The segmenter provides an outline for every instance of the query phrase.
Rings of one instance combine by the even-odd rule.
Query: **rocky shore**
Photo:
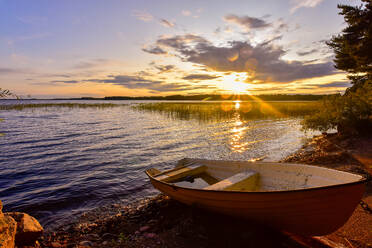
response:
[[[12,212],[2,213],[2,204],[0,200],[0,248],[26,247],[33,247],[38,246],[38,240],[41,236],[43,232],[43,228],[37,220],[31,216],[25,213],[16,212]]]
[[[372,214],[359,206],[346,224],[336,232],[326,236],[309,239],[302,237],[296,237],[273,230],[260,224],[215,214],[183,205],[161,194],[154,198],[141,200],[130,205],[114,205],[98,208],[82,215],[78,220],[43,234],[32,246],[18,243],[18,247],[48,247],[57,248],[64,247],[68,248],[107,247],[182,247],[186,248],[197,247],[348,247],[372,247]],[[370,139],[353,138],[343,139],[335,135],[322,135],[314,138],[300,150],[282,161],[313,164],[370,176],[371,164],[368,164],[370,154],[368,149],[372,149],[372,143]],[[372,205],[372,186],[369,182],[364,200],[367,204]],[[14,221],[12,225],[10,232],[14,229]]]
[[[44,236],[40,243],[42,247],[116,247],[179,247],[183,248],[200,247],[240,247],[244,244],[248,247],[299,247],[297,243],[288,236],[258,224],[228,217],[225,217],[186,206],[175,201],[164,195],[159,195],[155,198],[143,200],[128,206],[114,205],[87,213],[81,217],[79,221],[68,226],[62,227],[54,232]]]

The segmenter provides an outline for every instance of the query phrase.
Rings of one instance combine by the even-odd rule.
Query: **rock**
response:
[[[76,248],[77,247],[75,243],[68,243],[64,246],[67,248]]]
[[[15,212],[8,212],[10,213],[5,213],[5,216],[8,216],[13,218],[17,223],[17,230],[15,238],[16,244],[18,246],[22,246],[33,245],[37,239],[42,235],[43,229],[39,222],[36,219],[29,215],[25,213]]]
[[[94,244],[90,241],[86,240],[87,241],[82,241],[78,244],[81,246],[86,247],[92,247],[93,245]]]
[[[144,232],[150,229],[150,226],[146,226],[148,225],[140,227],[139,231],[142,232]]]
[[[337,146],[329,142],[326,142],[323,147],[323,150],[327,152],[334,152],[339,150]]]
[[[4,216],[0,217],[0,247],[3,248],[13,248],[15,245],[15,238],[17,225],[16,221],[12,218],[8,216]]]
[[[111,240],[116,238],[116,235],[109,233],[105,233],[102,235],[102,239],[105,240]]]
[[[150,220],[146,223],[150,224],[153,224],[157,222],[157,220],[153,219]]]
[[[52,248],[60,248],[63,246],[58,242],[51,242],[51,244],[50,244]]]
[[[85,236],[86,239],[91,240],[99,240],[99,235],[97,234],[89,234]]]
[[[153,233],[146,233],[143,235],[147,238],[156,238],[157,236],[157,234]]]
[[[0,218],[2,218],[4,216],[2,210],[3,206],[2,205],[1,199],[0,201]]]

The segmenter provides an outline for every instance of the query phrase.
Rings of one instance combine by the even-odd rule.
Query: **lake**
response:
[[[144,173],[147,168],[156,167],[167,169],[173,167],[176,161],[185,157],[210,159],[278,161],[299,149],[314,133],[310,132],[306,133],[301,130],[300,115],[262,118],[250,118],[240,111],[244,107],[232,102],[226,111],[230,113],[222,118],[210,118],[204,114],[202,119],[191,115],[179,115],[173,110],[167,111],[142,108],[141,101],[113,101],[114,104],[127,104],[115,107],[99,108],[94,107],[84,108],[51,107],[39,108],[26,108],[22,110],[0,110],[0,116],[3,120],[0,124],[0,167],[0,198],[3,202],[5,211],[23,211],[35,216],[45,227],[52,227],[76,216],[85,211],[101,206],[114,203],[128,203],[144,197],[152,196],[158,193],[150,184]],[[54,101],[50,100],[36,101],[27,100],[23,103],[58,103],[75,101]],[[217,109],[227,104],[215,102],[208,109]],[[77,101],[81,103],[101,103],[98,101]],[[1,106],[15,101],[0,101]],[[179,103],[184,110],[188,103]],[[211,116],[216,114],[212,111]]]

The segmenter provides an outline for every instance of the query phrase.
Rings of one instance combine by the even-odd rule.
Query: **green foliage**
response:
[[[372,123],[372,81],[368,81],[360,86],[354,91],[344,95],[332,96],[322,100],[319,112],[305,118],[303,122],[304,129],[310,129],[324,131],[331,129],[337,129],[340,134],[367,134],[371,131]]]

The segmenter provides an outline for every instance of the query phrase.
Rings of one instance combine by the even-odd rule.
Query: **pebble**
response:
[[[153,233],[146,233],[143,235],[147,238],[156,238],[157,236],[157,234]]]
[[[148,221],[148,224],[156,223],[158,221],[154,219],[152,219]]]
[[[52,248],[59,248],[63,246],[58,242],[52,242],[51,244]]]
[[[116,235],[109,233],[105,233],[102,235],[102,239],[107,240],[115,239],[116,237]]]
[[[91,240],[98,240],[99,239],[99,235],[97,234],[88,234],[86,237],[86,239]]]
[[[78,244],[81,246],[88,247],[92,247],[93,245],[94,244],[90,241],[89,241],[85,240],[87,241],[82,241]]]
[[[149,226],[145,225],[147,226],[142,226],[139,230],[140,232],[144,232],[148,230],[149,228],[150,230],[150,226]]]

